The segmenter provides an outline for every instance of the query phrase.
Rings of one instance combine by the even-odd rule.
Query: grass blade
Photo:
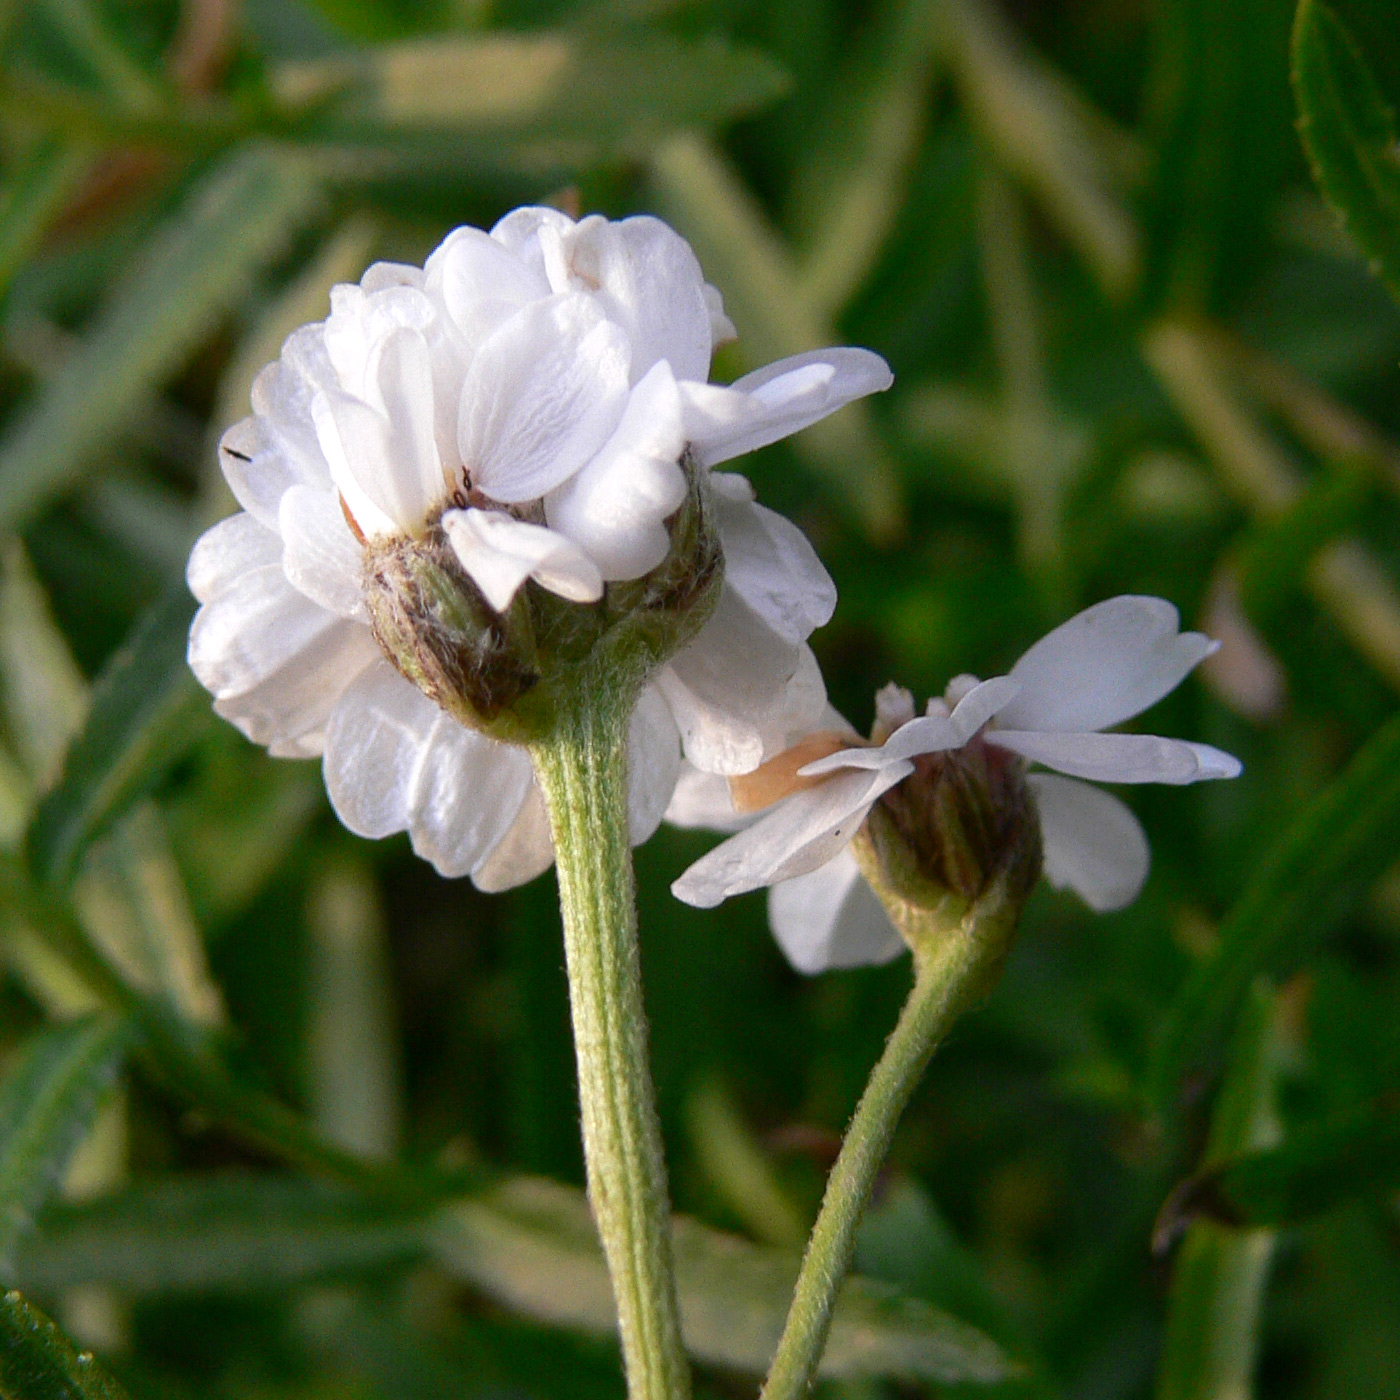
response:
[[[71,358],[43,389],[0,447],[0,529],[20,528],[77,481],[111,437],[124,428],[134,410],[242,294],[248,278],[282,247],[290,231],[306,218],[315,202],[317,182],[283,155],[261,147],[238,150],[211,169],[189,194],[183,207],[154,235],[143,257],[122,282]]]
[[[186,666],[187,635],[195,604],[181,582],[152,607],[128,641],[111,659],[96,684],[87,723],[68,751],[58,785],[41,801],[29,831],[29,850],[34,869],[41,879],[62,884],[72,879],[84,850],[181,756],[208,716],[207,700]]]
[[[15,1244],[32,1225],[34,1214],[57,1184],[73,1150],[87,1129],[101,1093],[113,1080],[128,1040],[127,1023],[110,1017],[97,1016],[41,1032],[28,1042],[0,1087],[0,1272],[10,1274]]]
[[[1394,833],[1400,825],[1400,719],[1397,715],[1379,729],[1332,784],[1306,807],[1283,833],[1220,928],[1216,953],[1198,965],[1178,994],[1169,1010],[1158,1045],[1149,1089],[1157,1109],[1166,1109],[1186,1075],[1206,1069],[1253,978],[1264,969],[1278,971],[1297,961],[1304,948],[1326,932],[1314,922],[1324,904],[1333,919],[1340,917],[1337,892],[1362,888],[1394,861]]]
[[[98,1366],[89,1352],[82,1352],[43,1314],[12,1289],[0,1299],[0,1396],[5,1400],[127,1400],[126,1393]]]

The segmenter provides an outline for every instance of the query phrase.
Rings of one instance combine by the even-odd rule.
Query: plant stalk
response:
[[[554,838],[574,1034],[589,1198],[613,1282],[629,1396],[634,1400],[688,1400],[691,1378],[681,1339],[672,1254],[666,1173],[650,1072],[637,940],[634,879],[628,829],[627,736],[632,694],[593,690],[565,713],[549,738],[531,747]]]
[[[935,1050],[960,1013],[983,995],[1001,967],[1022,900],[1008,899],[999,881],[952,925],[938,929],[935,936],[912,937],[907,925],[918,912],[903,904],[895,920],[915,949],[915,982],[856,1109],[826,1187],[821,1207],[806,1249],[788,1318],[759,1400],[797,1400],[810,1390],[826,1342],[836,1298],[853,1256],[857,1229],[901,1116]],[[930,924],[939,916],[930,910]]]

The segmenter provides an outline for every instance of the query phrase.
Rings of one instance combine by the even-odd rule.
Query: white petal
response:
[[[605,581],[639,578],[661,563],[670,549],[670,536],[664,522],[684,501],[687,487],[679,462],[685,446],[679,395],[670,367],[664,362],[655,365],[632,391],[617,428],[598,453],[573,476],[545,498],[547,522],[581,546],[596,563]]]
[[[648,686],[643,691],[629,724],[628,755],[630,840],[634,846],[644,843],[655,832],[671,799],[681,768],[680,736],[668,706],[654,686]]]
[[[225,518],[203,533],[193,546],[186,570],[186,579],[191,592],[200,603],[207,603],[246,574],[257,569],[281,565],[282,543],[278,535],[263,527],[251,513],[244,511]]]
[[[518,256],[533,242],[537,242],[540,230],[547,228],[561,234],[574,227],[574,221],[559,210],[546,206],[524,206],[511,211],[495,224],[489,235]]]
[[[733,322],[725,312],[722,295],[717,287],[706,283],[704,289],[704,293],[710,324],[711,344],[712,348],[737,340],[737,331]]]
[[[753,816],[738,813],[734,808],[728,778],[723,775],[705,772],[683,761],[664,819],[667,823],[682,828],[698,828],[729,833],[739,830],[752,822]]]
[[[1040,816],[1044,853],[1044,876],[1054,888],[1072,888],[1094,911],[1105,912],[1123,907],[1135,900],[1147,877],[1151,850],[1137,818],[1119,799],[1085,783],[1045,774],[1033,774],[1028,779]]]
[[[338,618],[326,630],[249,689],[217,698],[213,708],[253,742],[266,746],[273,757],[311,758],[321,754],[327,721],[343,692],[365,668],[380,658],[380,652],[366,627]]]
[[[279,523],[284,545],[281,564],[289,582],[308,598],[337,615],[364,621],[365,611],[362,590],[363,548],[350,531],[335,493],[301,484],[284,493],[279,511]]]
[[[471,872],[472,884],[485,893],[501,892],[526,883],[545,871],[553,863],[554,853],[547,812],[538,784],[533,783],[512,826],[483,862]]]
[[[330,289],[331,315],[324,324],[323,334],[326,353],[333,367],[337,383],[344,391],[379,406],[375,384],[378,347],[395,332],[407,331],[421,338],[430,328],[435,318],[432,302],[418,289],[394,284],[373,292],[354,284],[339,284]]]
[[[419,530],[424,519],[398,510],[385,488],[394,484],[390,469],[393,447],[390,426],[386,418],[366,403],[336,388],[320,393],[312,404],[312,417],[335,486],[363,535],[376,539]]]
[[[650,216],[637,216],[614,222],[593,215],[562,234],[561,244],[571,290],[593,289],[608,318],[624,328],[633,350],[632,375],[635,382],[660,360],[668,361],[677,379],[703,381],[708,377],[712,341],[710,312],[700,265],[688,243],[665,223]]]
[[[672,886],[672,893],[684,902],[702,908],[712,907],[734,895],[809,873],[830,860],[850,843],[878,796],[914,771],[911,763],[873,772],[843,773],[783,800],[753,825],[731,837],[690,867]]]
[[[715,491],[715,514],[725,556],[725,580],[778,635],[793,644],[805,641],[812,631],[829,621],[836,606],[836,587],[804,534],[784,516],[723,490]],[[730,474],[719,474],[711,480],[718,482]]]
[[[327,726],[324,768],[328,792],[339,817],[356,834],[375,838],[408,829],[415,850],[447,877],[463,876],[482,864],[513,826],[534,780],[529,760],[522,750],[500,744],[458,724],[382,660],[367,669],[341,698]]]
[[[725,585],[713,615],[696,638],[660,672],[656,682],[669,703],[681,731],[687,760],[706,771],[736,774],[750,771],[784,746],[791,731],[810,732],[826,707],[825,689],[815,659],[806,645],[794,647],[778,637],[732,589]]]
[[[473,348],[501,323],[527,302],[549,296],[550,288],[539,268],[530,266],[495,239],[478,228],[464,227],[454,230],[426,261],[424,281],[430,295],[438,298],[468,347]]]
[[[563,482],[597,452],[618,424],[628,389],[629,350],[622,330],[608,322],[587,295],[569,294],[526,305],[489,336],[473,359],[463,389],[458,430],[459,454],[474,484],[495,500],[510,504],[536,499]]]
[[[962,732],[949,717],[935,715],[915,718],[902,725],[882,746],[846,748],[798,769],[799,777],[814,777],[844,769],[876,770],[890,765],[903,763],[919,755],[959,748],[966,742]]]
[[[1173,604],[1158,598],[1129,595],[1107,599],[1075,616],[1032,646],[1013,667],[1009,675],[1022,686],[1021,693],[999,716],[1008,729],[1084,732],[1103,729],[1133,717],[1173,690],[1193,667],[1214,650],[1216,644],[1200,633],[1179,633],[1179,616]]]
[[[376,345],[371,364],[375,385],[390,427],[392,457],[388,466],[391,483],[383,495],[384,504],[394,506],[390,512],[414,527],[421,526],[434,506],[447,495],[447,486],[437,448],[435,431],[432,362],[426,338],[416,330],[394,329]]]
[[[505,613],[519,587],[531,576],[544,588],[572,601],[590,602],[602,597],[603,585],[597,567],[574,543],[550,529],[518,520],[504,512],[475,510],[452,510],[443,514],[441,524],[461,564],[497,612]]]
[[[216,698],[215,710],[238,726],[251,740],[283,753],[313,753],[317,743],[302,742],[309,735],[318,735],[340,693],[379,652],[367,629],[326,612],[293,589],[277,563],[241,573],[200,608],[191,627],[188,661],[199,680]]]
[[[698,461],[711,466],[774,442],[816,422],[854,400],[888,388],[893,378],[885,361],[873,352],[851,348],[835,348],[792,356],[743,377],[727,388],[700,384],[683,386],[688,411],[687,431]]]
[[[896,957],[907,947],[862,875],[849,847],[813,872],[774,885],[768,893],[768,915],[774,936],[795,969],[809,975],[832,969],[882,964]]]
[[[950,720],[966,742],[976,735],[991,719],[1000,714],[1019,692],[1020,684],[1009,677],[992,677],[974,685],[955,706]]]
[[[1102,782],[1184,784],[1205,780],[1237,777],[1243,768],[1237,759],[1211,746],[1152,735],[1087,733],[1083,734],[1026,732],[990,729],[985,740],[1071,776]]]

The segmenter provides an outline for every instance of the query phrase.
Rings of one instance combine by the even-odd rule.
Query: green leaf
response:
[[[1400,299],[1400,154],[1394,108],[1385,98],[1364,51],[1333,6],[1316,0],[1301,0],[1297,11],[1292,46],[1293,82],[1300,115],[1299,126],[1315,179],[1392,295]]]
[[[1187,1075],[1211,1068],[1221,1040],[1256,973],[1290,969],[1341,914],[1341,896],[1360,890],[1395,860],[1395,831],[1400,827],[1400,715],[1384,724],[1353,758],[1344,771],[1287,826],[1220,927],[1215,951],[1195,969],[1175,998],[1160,1034],[1149,1089],[1156,1107],[1166,1109]]]
[[[616,1329],[611,1287],[587,1203],[580,1192],[538,1179],[516,1179],[475,1200],[449,1206],[430,1229],[427,1238],[440,1264],[510,1308],[556,1324],[605,1334]],[[699,1360],[752,1373],[763,1373],[776,1349],[797,1274],[797,1256],[758,1246],[679,1217],[674,1223],[674,1243],[683,1332],[688,1350]],[[820,1375],[836,1378],[885,1377],[912,1382],[996,1381],[1015,1370],[1005,1354],[983,1333],[937,1309],[869,1279],[849,1278],[839,1297]]]
[[[761,108],[786,88],[782,70],[754,51],[714,41],[690,42],[638,29],[615,37],[604,33],[493,34],[416,40],[368,49],[358,54],[285,66],[273,76],[274,91],[287,104],[326,103],[324,111],[297,134],[302,138],[344,152],[455,165],[569,164],[608,152],[641,154],[666,133],[728,121]]]
[[[75,483],[127,424],[142,402],[242,295],[250,276],[273,257],[314,206],[318,184],[306,168],[271,150],[250,147],[234,153],[212,168],[189,193],[182,208],[154,233],[140,261],[127,273],[70,358],[43,388],[0,447],[0,528],[15,530]]]
[[[151,786],[186,750],[207,719],[208,702],[186,665],[187,636],[195,604],[181,582],[152,607],[105,668],[95,687],[87,722],[69,750],[57,785],[40,803],[29,832],[29,850],[35,871],[45,880],[62,884],[71,879],[87,846]]]
[[[352,1272],[403,1266],[423,1258],[422,1214],[368,1199],[364,1193],[308,1179],[229,1174],[147,1180],[123,1192],[79,1205],[57,1204],[43,1215],[39,1229],[18,1252],[16,1273],[26,1290],[48,1293],[86,1284],[114,1284],[136,1296],[258,1292]]]
[[[115,1076],[128,1040],[128,1023],[108,1017],[96,1016],[41,1032],[28,1042],[0,1087],[0,1273],[10,1274],[16,1242],[31,1228],[35,1211],[56,1187],[71,1154],[88,1127],[100,1095]]]
[[[1236,1226],[1295,1225],[1358,1197],[1376,1195],[1400,1188],[1400,1113],[1370,1108],[1298,1131],[1277,1147],[1234,1156],[1181,1184],[1164,1207],[1160,1230],[1170,1232],[1199,1216]]]
[[[94,152],[81,143],[46,135],[35,141],[12,166],[0,190],[0,299],[9,287],[16,272],[37,247],[49,225],[93,166]]]
[[[55,1324],[12,1289],[0,1298],[0,1400],[127,1400],[126,1393],[95,1362],[90,1352],[80,1352]]]

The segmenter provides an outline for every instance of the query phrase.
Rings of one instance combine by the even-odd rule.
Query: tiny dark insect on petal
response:
[[[241,451],[225,446],[221,450],[232,457],[245,463],[251,463],[251,457]]]

